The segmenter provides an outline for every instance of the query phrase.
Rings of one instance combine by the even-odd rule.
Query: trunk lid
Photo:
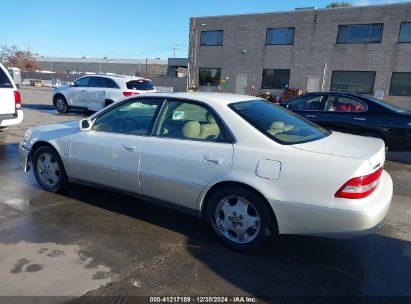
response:
[[[302,150],[316,153],[332,155],[343,157],[359,159],[369,160],[372,172],[384,165],[385,159],[385,145],[382,139],[354,135],[337,132],[333,132],[329,136],[323,139],[306,143],[293,145],[293,147]]]

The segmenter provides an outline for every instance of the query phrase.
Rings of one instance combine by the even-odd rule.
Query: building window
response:
[[[399,41],[401,43],[411,43],[411,22],[404,22],[406,23],[402,23],[400,28]]]
[[[375,72],[351,71],[333,71],[332,75],[331,86],[330,91],[336,91],[351,92],[365,94],[373,94],[374,85],[375,79]]]
[[[345,44],[366,43],[380,43],[382,39],[383,24],[364,24],[362,25],[341,25],[338,27],[337,44]]]
[[[221,73],[221,69],[219,68],[200,68],[199,71],[199,85],[202,86],[219,86],[220,84]]]
[[[394,72],[392,75],[391,84],[390,88],[389,95],[394,96],[411,96],[411,72]]]
[[[217,31],[203,31],[201,32],[200,45],[203,46],[219,46],[223,45],[223,31],[219,30]]]
[[[289,86],[290,74],[290,70],[288,69],[264,69],[263,71],[262,80],[262,84],[261,88],[264,89],[287,89]]]
[[[266,40],[265,44],[268,45],[290,45],[294,44],[294,37],[295,29],[294,27],[290,27],[288,28],[268,28],[266,32]]]

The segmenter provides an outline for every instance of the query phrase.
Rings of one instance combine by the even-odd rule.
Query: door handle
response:
[[[220,158],[216,158],[218,159],[211,158],[206,156],[205,158],[204,156],[203,162],[207,164],[218,165],[222,164],[223,160]]]
[[[304,115],[308,118],[315,118],[318,116],[310,114],[308,115]]]
[[[97,93],[107,93],[104,91],[100,91]]]
[[[86,92],[86,90],[82,90],[79,92]]]
[[[366,118],[358,117],[354,117],[353,119],[355,120],[362,121],[366,121]]]
[[[129,152],[134,152],[135,150],[135,146],[122,145],[121,148],[121,150]]]

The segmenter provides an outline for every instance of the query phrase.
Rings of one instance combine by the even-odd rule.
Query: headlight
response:
[[[28,129],[25,133],[24,138],[25,141],[27,141],[30,137],[32,133],[32,129]]]

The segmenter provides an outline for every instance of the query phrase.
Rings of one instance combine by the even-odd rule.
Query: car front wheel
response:
[[[52,192],[60,192],[64,191],[67,187],[68,181],[64,166],[59,155],[52,147],[46,146],[42,146],[35,150],[32,158],[34,173],[36,179],[40,186],[47,191]]]
[[[57,96],[56,96],[54,100],[54,104],[56,108],[59,113],[66,113],[70,110],[69,109],[66,99],[63,96],[59,95]]]
[[[249,252],[257,249],[265,239],[270,223],[270,215],[266,207],[263,199],[255,192],[239,186],[231,186],[229,187],[220,189],[212,194],[207,205],[207,217],[213,229],[219,238],[225,245],[234,250],[242,252]]]

